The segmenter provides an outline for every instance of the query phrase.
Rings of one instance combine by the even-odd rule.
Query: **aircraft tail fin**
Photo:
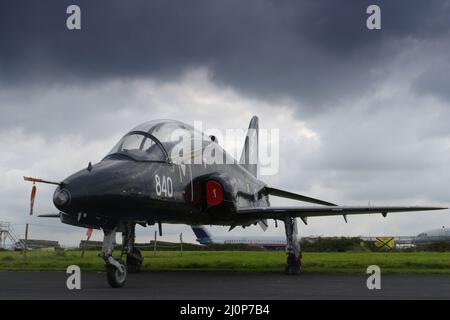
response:
[[[211,235],[205,227],[201,225],[193,225],[191,227],[196,237],[197,237],[196,241],[197,241],[201,244],[207,244],[212,242]]]
[[[258,152],[259,124],[259,120],[257,116],[253,116],[250,122],[246,137],[245,139],[244,146],[239,163],[246,169],[256,177],[258,173]]]

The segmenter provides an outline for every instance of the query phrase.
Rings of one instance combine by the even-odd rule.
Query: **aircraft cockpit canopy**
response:
[[[181,144],[185,138],[191,145],[196,140],[200,140],[200,147],[207,143],[211,143],[211,139],[198,130],[194,129],[193,127],[181,122],[172,120],[155,120],[144,123],[134,128],[121,139],[108,154],[105,158],[130,158],[137,161],[170,162],[172,159],[171,153],[175,146]]]

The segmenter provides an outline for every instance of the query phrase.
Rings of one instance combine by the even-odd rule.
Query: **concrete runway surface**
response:
[[[381,282],[381,290],[368,290],[366,286],[367,276],[359,275],[305,274],[298,276],[288,276],[281,274],[197,272],[160,272],[154,273],[148,272],[129,275],[125,288],[117,289],[111,289],[106,282],[106,275],[102,273],[86,272],[81,275],[81,290],[68,290],[66,286],[67,274],[62,272],[0,272],[0,299],[161,299],[189,300],[204,299],[251,299],[262,300],[293,299],[450,299],[450,275],[382,275]]]

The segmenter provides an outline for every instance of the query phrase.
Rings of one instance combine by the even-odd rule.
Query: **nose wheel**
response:
[[[102,247],[102,251],[100,255],[105,262],[106,267],[107,279],[108,284],[113,288],[118,288],[123,287],[126,281],[127,277],[127,268],[125,262],[121,259],[115,259],[112,254],[114,247],[114,242],[116,233],[116,229],[111,230],[104,230],[104,238]]]
[[[118,266],[112,264],[108,264],[106,265],[107,277],[107,281],[109,285],[113,288],[118,288],[123,287],[126,281],[127,277],[127,268],[123,260],[119,259],[115,261],[120,265],[120,267],[116,267]]]

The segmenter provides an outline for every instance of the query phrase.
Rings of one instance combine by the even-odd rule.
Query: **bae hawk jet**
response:
[[[257,178],[258,164],[258,117],[252,117],[240,161],[235,160],[221,148],[215,136],[208,136],[184,123],[171,120],[152,121],[140,125],[128,132],[98,164],[91,164],[60,182],[56,182],[28,177],[23,179],[33,182],[30,210],[32,214],[37,182],[57,185],[52,201],[60,213],[42,217],[58,217],[62,223],[85,228],[102,229],[104,234],[101,256],[106,263],[107,281],[111,287],[123,287],[127,278],[127,273],[138,272],[142,264],[142,254],[134,245],[136,224],[145,226],[158,224],[160,232],[162,223],[197,225],[249,226],[256,223],[266,228],[268,218],[283,222],[285,227],[287,260],[285,274],[299,274],[301,267],[301,254],[297,233],[296,217],[306,224],[309,217],[340,215],[347,219],[347,215],[381,213],[384,217],[389,212],[405,212],[444,209],[435,207],[369,206],[339,206],[330,202],[270,187]],[[275,207],[270,205],[269,196],[276,196],[315,204],[315,206]],[[126,257],[126,261],[112,256],[116,232],[121,232],[123,239],[123,253]],[[225,161],[211,161],[212,156],[217,160],[218,155]],[[205,155],[204,150],[213,150]]]

